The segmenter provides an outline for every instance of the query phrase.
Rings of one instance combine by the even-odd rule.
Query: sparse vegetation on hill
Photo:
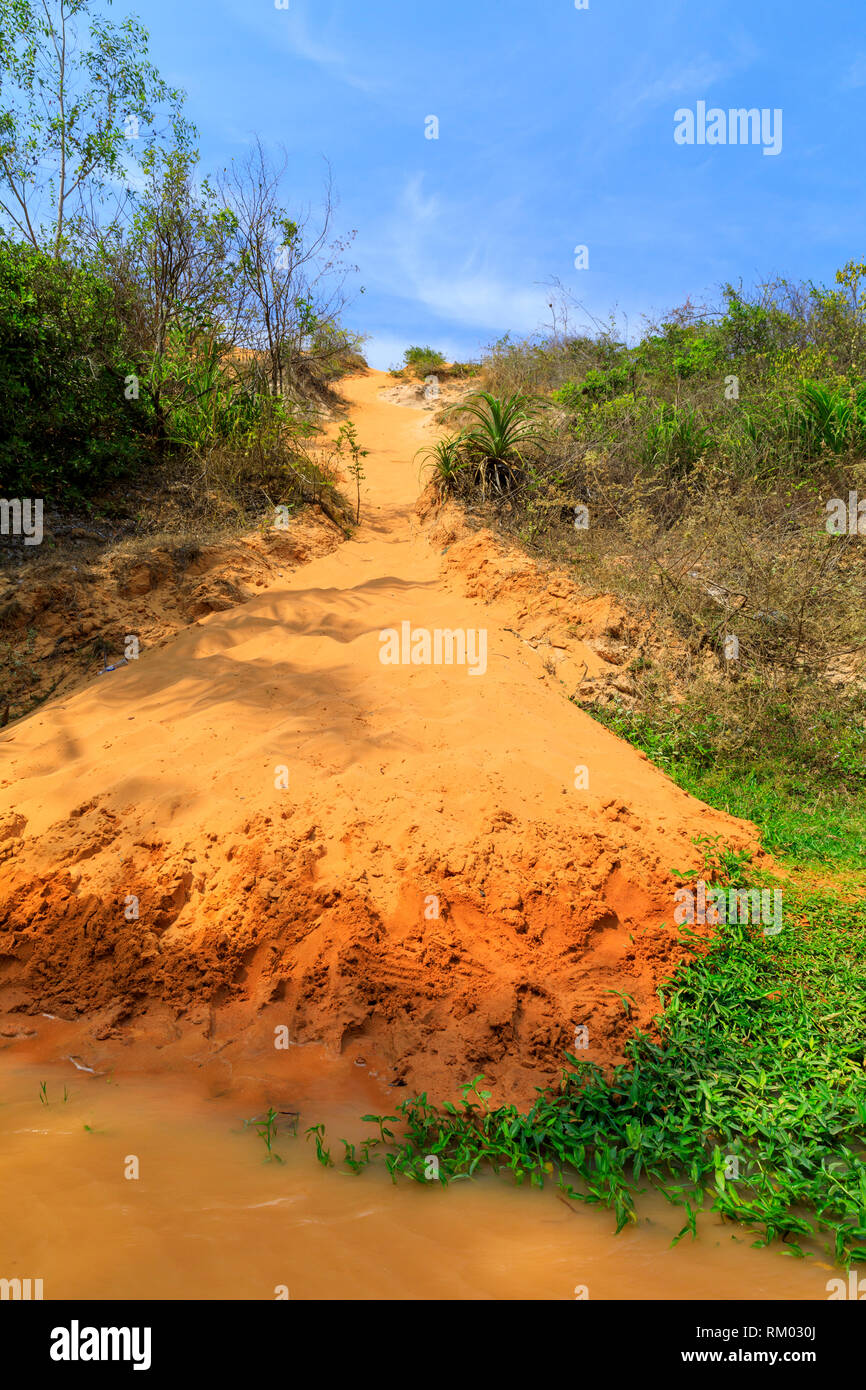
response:
[[[241,158],[209,176],[201,168],[181,92],[169,88],[149,62],[147,32],[132,18],[113,23],[89,0],[45,6],[0,0],[4,78],[0,109],[0,498],[39,499],[44,534],[39,545],[24,546],[14,533],[0,536],[0,725],[25,713],[65,682],[117,652],[117,631],[87,640],[95,621],[81,612],[106,609],[106,581],[113,615],[128,547],[138,547],[142,571],[173,575],[180,612],[195,612],[202,602],[183,592],[183,569],[165,559],[315,505],[343,535],[351,517],[339,491],[339,455],[321,442],[321,425],[341,407],[332,385],[345,373],[364,366],[361,338],[342,327],[350,239],[335,235],[330,183],[318,213],[290,213],[285,157],[273,158],[255,141]],[[64,639],[50,640],[33,626],[35,595],[65,595],[70,609]],[[241,592],[228,576],[226,593]]]

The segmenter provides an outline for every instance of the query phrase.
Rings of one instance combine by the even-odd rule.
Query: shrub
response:
[[[607,400],[618,396],[627,388],[629,381],[629,367],[624,363],[605,370],[590,368],[581,382],[570,381],[552,392],[552,399],[568,410],[579,410],[589,402]]]
[[[414,346],[407,348],[404,354],[404,361],[406,368],[410,369],[415,375],[423,377],[432,373],[439,367],[443,366],[446,360],[440,352],[428,346],[423,347]]]
[[[485,496],[489,490],[500,494],[509,491],[523,478],[525,470],[525,452],[528,447],[541,443],[545,436],[537,421],[539,407],[528,398],[516,393],[502,400],[488,392],[478,392],[451,409],[469,416],[472,422],[460,435],[460,452],[473,472],[474,479]]]
[[[799,388],[796,414],[800,432],[806,450],[811,456],[822,448],[839,455],[849,449],[862,450],[866,445],[866,383],[861,382],[846,389],[832,389],[814,381],[804,381]]]
[[[689,406],[679,408],[665,404],[660,408],[655,418],[647,426],[643,449],[643,461],[649,468],[665,470],[675,477],[682,477],[690,472],[712,443],[712,436],[705,426],[698,412]]]
[[[674,367],[679,377],[686,378],[710,374],[718,369],[723,356],[723,349],[721,341],[705,336],[699,336],[689,343],[685,351],[674,355]]]
[[[465,467],[465,463],[462,454],[464,440],[462,435],[441,438],[436,443],[425,448],[420,455],[425,461],[422,467],[422,476],[425,471],[429,472],[441,498],[456,491]]]
[[[0,237],[0,487],[6,495],[47,495],[53,500],[79,498],[112,482],[147,458],[150,423],[147,397],[127,401],[124,382],[133,369],[124,353],[122,328],[115,314],[113,292],[99,277],[31,248]]]

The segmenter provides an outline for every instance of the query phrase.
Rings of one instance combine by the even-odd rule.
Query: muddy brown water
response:
[[[336,1155],[338,1135],[356,1140],[369,1131],[358,1116],[393,1106],[395,1095],[370,1076],[309,1048],[299,1049],[279,1082],[238,1066],[150,1076],[118,1068],[96,1075],[78,1070],[72,1062],[32,1059],[7,1046],[0,1056],[0,1278],[42,1279],[43,1298],[48,1299],[524,1299],[827,1299],[826,1282],[834,1272],[821,1254],[801,1262],[779,1248],[754,1249],[750,1234],[706,1215],[698,1237],[669,1246],[684,1217],[656,1194],[643,1197],[639,1223],[616,1237],[609,1212],[566,1204],[554,1191],[520,1188],[489,1175],[442,1188],[391,1180],[381,1165],[357,1177],[319,1166],[303,1130],[324,1120]],[[297,1138],[281,1133],[275,1144],[283,1163],[268,1161],[262,1140],[243,1122],[266,1108],[300,1109]]]

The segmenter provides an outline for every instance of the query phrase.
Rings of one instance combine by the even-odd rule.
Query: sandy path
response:
[[[241,1034],[257,1046],[284,1022],[293,1041],[319,1040],[411,1084],[443,1090],[484,1070],[502,1095],[524,1098],[555,1074],[579,1024],[589,1027],[589,1058],[617,1057],[635,1018],[645,1023],[656,1010],[655,986],[676,958],[671,869],[696,863],[690,835],[719,832],[736,844],[751,840],[749,828],[695,802],[538,676],[516,631],[515,610],[470,599],[413,511],[419,488],[415,453],[430,431],[429,414],[378,399],[389,378],[373,371],[343,384],[367,459],[361,525],[353,539],[231,611],[210,614],[162,648],[13,726],[0,738],[0,830],[8,851],[0,897],[0,1002],[7,1008],[84,1016],[96,1039],[136,1028],[145,1014],[169,1031],[198,1030],[214,1041]],[[487,671],[477,676],[461,665],[383,665],[379,633],[407,621],[415,628],[487,630]],[[588,768],[589,788],[574,788],[576,765]],[[631,1022],[612,989],[635,999]],[[274,786],[284,766],[289,786]]]

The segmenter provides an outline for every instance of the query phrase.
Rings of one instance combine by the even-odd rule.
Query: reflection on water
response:
[[[368,1078],[306,1074],[279,1086],[249,1075],[215,1084],[199,1075],[86,1074],[69,1064],[20,1064],[8,1049],[0,1058],[0,1278],[43,1279],[44,1298],[271,1299],[574,1299],[583,1287],[591,1299],[689,1298],[824,1299],[831,1270],[823,1258],[798,1261],[779,1249],[752,1249],[750,1234],[706,1217],[699,1238],[668,1247],[684,1216],[660,1198],[646,1197],[640,1224],[614,1237],[611,1214],[566,1204],[553,1190],[520,1189],[490,1176],[449,1186],[392,1183],[382,1166],[355,1176],[321,1168],[303,1129],[325,1120],[336,1157],[339,1135],[355,1141],[369,1130],[357,1120],[372,1105]],[[267,1161],[264,1141],[243,1123],[272,1102],[276,1108],[300,1109],[297,1138],[283,1127],[273,1145],[282,1162]]]

